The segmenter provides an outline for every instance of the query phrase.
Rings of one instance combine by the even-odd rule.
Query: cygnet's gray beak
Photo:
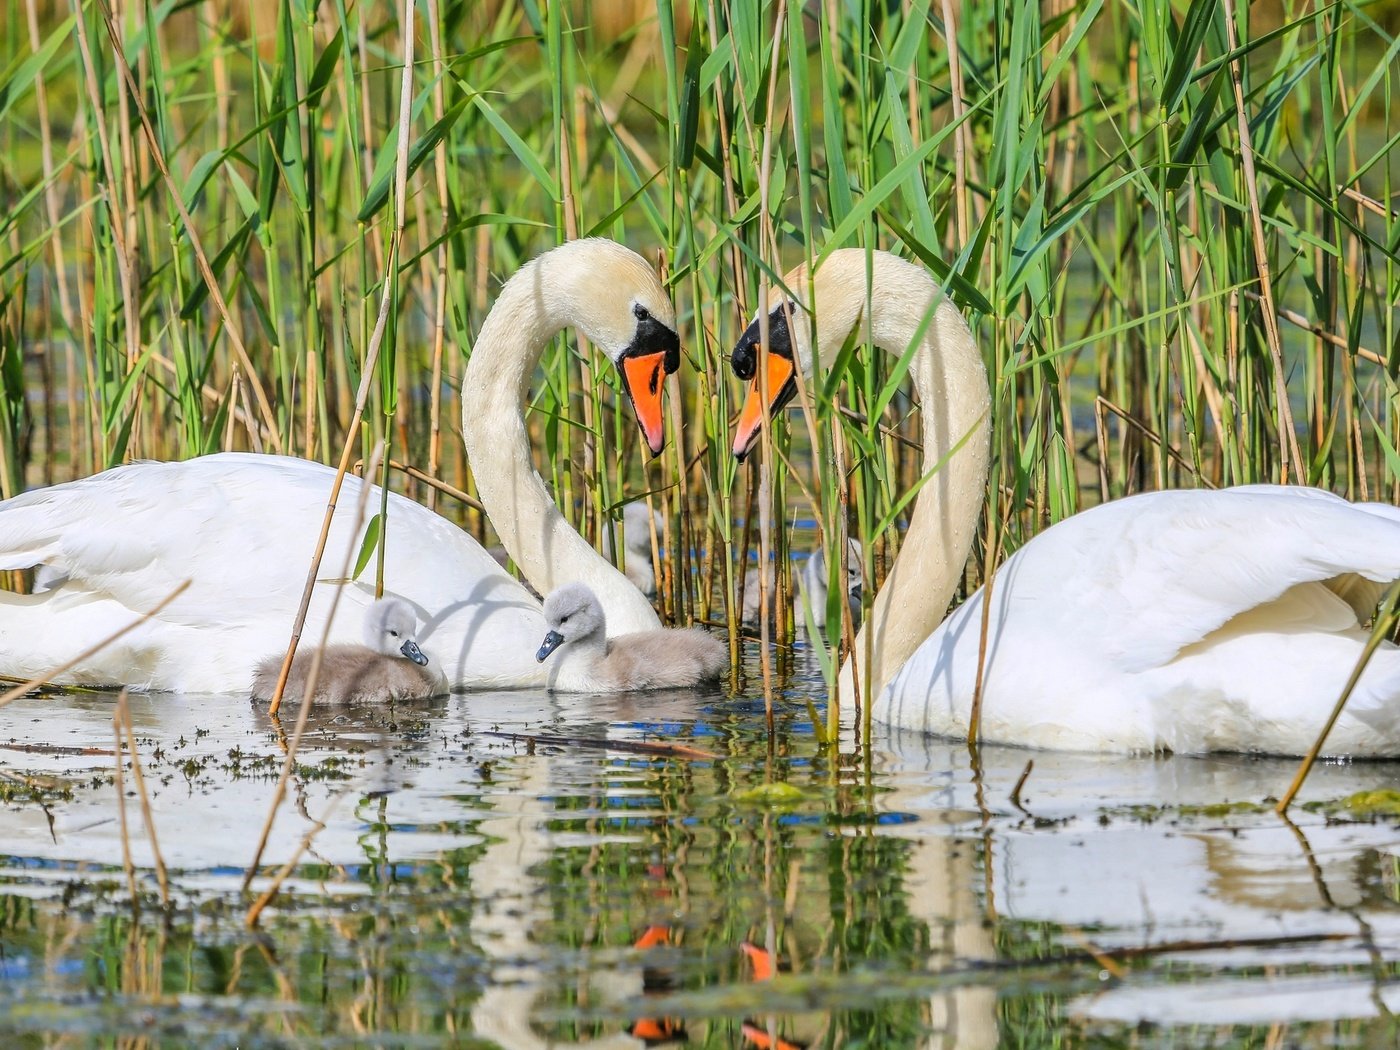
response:
[[[858,581],[850,588],[849,593],[851,601],[857,603],[861,602],[862,596],[862,584]]]
[[[536,655],[537,662],[542,662],[557,648],[564,643],[565,639],[562,635],[555,631],[551,630],[546,635],[543,642]]]
[[[400,649],[401,653],[407,658],[416,664],[422,666],[426,666],[429,662],[428,658],[422,651],[414,639],[410,638],[403,643]]]

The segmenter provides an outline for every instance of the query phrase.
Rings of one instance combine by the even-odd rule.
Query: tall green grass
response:
[[[592,538],[626,499],[646,494],[665,515],[663,602],[668,617],[739,626],[733,599],[756,549],[781,572],[774,637],[789,636],[786,522],[809,517],[834,551],[846,531],[864,541],[867,579],[877,583],[899,543],[897,501],[920,477],[917,418],[885,355],[859,354],[805,389],[808,417],[778,421],[753,464],[738,468],[727,450],[737,391],[725,358],[765,290],[792,265],[840,244],[884,247],[927,264],[974,322],[994,387],[993,472],[970,580],[1038,530],[1090,503],[1140,489],[1282,480],[1319,484],[1356,498],[1400,500],[1400,314],[1400,125],[1392,114],[1400,54],[1400,3],[1079,2],[662,2],[619,17],[619,4],[418,2],[406,240],[390,259],[402,7],[268,2],[235,23],[222,6],[4,1],[0,80],[0,456],[0,492],[67,479],[136,457],[177,458],[232,447],[333,459],[345,439],[388,441],[389,458],[471,490],[455,431],[461,368],[498,281],[531,255],[570,236],[611,235],[658,260],[679,304],[686,365],[670,392],[677,432],[664,458],[647,463],[609,371],[586,349],[564,339],[546,356],[530,410],[541,466],[569,516]],[[393,309],[369,411],[356,435],[345,433],[386,279]],[[486,535],[480,517],[411,479],[393,482]]]

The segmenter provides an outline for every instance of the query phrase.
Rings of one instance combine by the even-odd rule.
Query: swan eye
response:
[[[640,321],[651,318],[650,312],[644,306],[639,303],[634,303],[633,308],[634,316]]]
[[[560,624],[567,623],[569,619],[569,615],[565,615],[560,618]]]

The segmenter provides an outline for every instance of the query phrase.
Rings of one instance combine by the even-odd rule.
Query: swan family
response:
[[[965,736],[979,699],[981,740],[1015,745],[1117,752],[1305,752],[1362,654],[1379,594],[1400,576],[1400,509],[1349,502],[1313,488],[1268,486],[1142,494],[1086,510],[1054,525],[1016,551],[967,602],[946,616],[970,553],[988,481],[990,392],[981,352],[965,320],[925,269],[885,252],[845,248],[789,273],[733,349],[730,365],[749,390],[734,433],[733,455],[744,457],[763,423],[853,340],[903,357],[920,407],[925,473],[899,553],[872,602],[839,678],[843,696],[870,700],[876,721],[928,733]],[[727,646],[702,632],[664,631],[642,588],[604,559],[568,524],[532,465],[522,406],[539,353],[557,331],[572,325],[611,358],[651,451],[663,446],[662,379],[680,365],[674,306],[649,265],[613,241],[585,239],[557,247],[526,264],[505,284],[480,331],[463,376],[462,433],[481,499],[510,557],[547,600],[542,606],[467,535],[405,498],[388,495],[385,588],[421,626],[419,637],[450,687],[543,686],[562,692],[602,692],[690,685],[719,676],[728,666]],[[190,581],[187,590],[116,643],[71,667],[59,681],[195,691],[246,691],[254,665],[284,645],[333,476],[327,467],[284,457],[223,453],[180,463],[138,463],[0,502],[0,569],[42,567],[46,588],[30,595],[0,594],[0,674],[22,678],[53,670]],[[1326,754],[1360,757],[1400,754],[1400,648],[1378,648],[1327,743]],[[318,579],[305,632],[320,638],[334,586],[360,618],[375,608],[373,588],[364,582]],[[328,550],[350,549],[359,531],[340,514]],[[331,625],[331,643],[348,643],[350,614]],[[375,659],[405,662],[366,634]]]

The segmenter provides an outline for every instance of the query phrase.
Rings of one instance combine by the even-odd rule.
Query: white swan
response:
[[[1309,749],[1363,649],[1366,621],[1384,585],[1400,577],[1400,509],[1354,504],[1314,489],[1250,485],[1225,491],[1172,491],[1141,495],[1082,512],[1048,529],[1007,560],[995,574],[988,618],[980,733],[987,742],[1101,751],[1247,751],[1297,754]],[[947,459],[921,491],[902,550],[856,643],[858,671],[870,675],[876,720],[929,733],[965,736],[977,677],[986,591],[977,594],[938,626],[961,576],[981,506],[986,473],[989,393],[980,353],[965,323],[924,270],[880,251],[871,254],[871,311],[865,313],[867,255],[855,250],[834,252],[814,275],[818,360],[829,363],[858,322],[861,339],[896,353],[912,352],[910,372],[923,410],[923,455],[927,470]],[[1327,743],[1326,754],[1360,756],[1400,755],[1400,650],[1388,645],[1378,651]],[[813,371],[807,312],[796,305],[792,336],[779,309],[770,316],[769,383],[776,407],[791,393],[794,366]],[[762,409],[755,382],[735,438],[736,455],[749,449]],[[735,371],[750,379],[758,362],[756,323],[735,348]],[[805,298],[808,278],[796,271],[784,283]],[[872,659],[865,667],[866,631],[871,633]],[[849,660],[842,679],[849,696],[852,680]]]
[[[312,700],[317,704],[340,704],[426,698],[447,692],[447,681],[439,663],[432,663],[417,644],[417,616],[407,602],[397,598],[383,598],[370,605],[364,614],[363,643],[327,645],[322,651]],[[265,658],[255,669],[251,690],[252,699],[263,703],[272,700],[285,654],[279,651]],[[315,652],[314,646],[300,647],[292,664],[284,694],[286,702],[298,702],[303,698]]]
[[[27,679],[62,665],[156,605],[186,578],[192,585],[163,612],[57,679],[66,683],[225,693],[246,690],[256,661],[286,645],[333,480],[331,468],[288,457],[229,453],[178,463],[132,463],[80,481],[22,494],[0,504],[0,570],[45,565],[52,588],[36,596],[0,593],[0,675]],[[637,631],[660,626],[648,601],[566,524],[532,465],[521,403],[545,341],[573,323],[617,364],[650,447],[660,450],[662,377],[680,363],[673,307],[658,279],[640,256],[608,240],[569,242],[528,262],[504,285],[478,337],[464,379],[463,431],[481,497],[502,540],[529,579],[545,592],[565,580],[586,580],[596,589],[616,630]],[[408,599],[425,625],[421,638],[458,688],[542,685],[546,675],[524,648],[546,630],[539,605],[471,536],[410,500],[389,495],[385,592]],[[347,478],[303,637],[320,639],[332,593],[331,569],[348,545],[359,480]],[[346,587],[330,641],[353,642],[373,593],[373,573]]]
[[[800,631],[805,630],[809,614],[815,627],[824,632],[826,628],[829,592],[828,569],[823,549],[819,544],[803,563],[801,571],[792,577],[794,625]],[[847,538],[848,552],[845,589],[854,624],[858,627],[860,623],[863,580],[861,564],[862,547],[858,540]],[[747,624],[758,624],[761,610],[760,575],[757,569],[750,569],[745,573],[742,621]],[[776,581],[770,576],[768,590],[770,606],[774,598]]]
[[[698,628],[649,630],[608,636],[605,613],[597,597],[587,584],[575,583],[554,590],[544,599],[544,614],[548,629],[535,657],[541,664],[558,649],[550,674],[549,689],[568,692],[626,692],[691,686],[718,679],[729,666],[728,645]]]

